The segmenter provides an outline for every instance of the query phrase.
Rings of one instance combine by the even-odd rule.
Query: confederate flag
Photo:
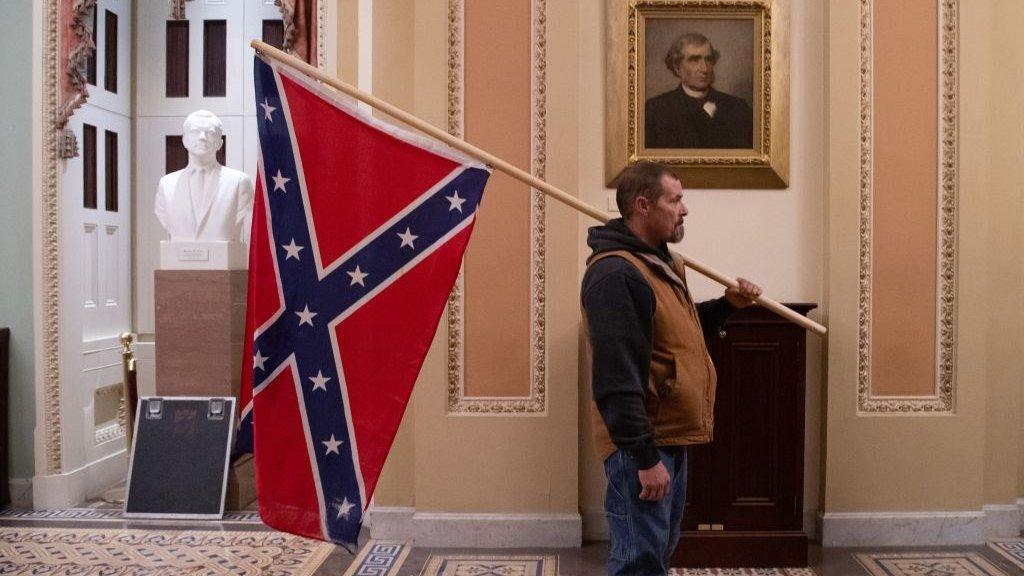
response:
[[[457,274],[489,173],[483,165],[447,147],[368,116],[302,74],[255,57],[255,89],[260,147],[249,261],[248,305],[238,449],[254,452],[260,512],[264,522],[277,529],[347,545],[355,544],[363,517]]]

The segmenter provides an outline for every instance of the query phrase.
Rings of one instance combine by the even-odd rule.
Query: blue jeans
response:
[[[686,494],[687,459],[685,446],[659,447],[660,457],[670,476],[670,492],[659,501],[646,501],[638,499],[641,489],[636,461],[619,449],[605,460],[604,465],[608,482],[605,500],[605,508],[610,530],[611,543],[608,576],[662,576],[668,573],[672,554],[679,539]]]

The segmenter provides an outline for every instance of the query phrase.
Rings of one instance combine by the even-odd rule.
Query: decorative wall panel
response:
[[[858,413],[947,413],[953,411],[955,402],[956,231],[958,175],[958,0],[918,0],[908,3],[885,0],[861,0],[860,254],[859,289]],[[876,55],[898,55],[902,76],[890,61],[877,60]],[[916,59],[908,66],[906,58]]]
[[[520,224],[529,234],[519,234],[523,245],[529,243],[522,270],[510,266],[506,273],[517,280],[527,279],[515,295],[524,294],[521,305],[509,306],[497,301],[499,313],[485,316],[486,289],[467,281],[477,270],[463,271],[450,297],[447,311],[448,329],[448,413],[453,414],[546,414],[545,274],[544,269],[544,239],[545,201],[542,193],[536,190],[515,190],[509,189],[508,194],[529,194]],[[529,17],[529,65],[530,85],[528,111],[520,110],[531,126],[523,149],[533,174],[544,179],[546,158],[546,75],[545,0],[534,0]],[[448,131],[456,136],[474,138],[467,133],[466,50],[483,48],[483,43],[466,48],[466,4],[461,0],[449,0],[449,50]],[[479,228],[488,224],[482,221],[467,254],[467,266],[471,267],[482,258],[502,259],[502,247],[480,235]],[[502,178],[496,174],[489,186],[488,195],[501,194]],[[473,340],[467,362],[467,317],[471,317]],[[495,342],[512,342],[511,349],[506,349],[510,362],[501,357],[501,349]],[[506,339],[508,324],[522,326],[522,332]],[[482,209],[485,217],[489,200],[493,204],[493,196],[488,196]],[[491,217],[518,217],[501,214],[494,210]],[[480,117],[479,110],[473,109],[470,117]],[[471,294],[467,305],[467,290],[479,290]],[[470,92],[484,92],[474,85]],[[486,9],[475,4],[473,10]]]

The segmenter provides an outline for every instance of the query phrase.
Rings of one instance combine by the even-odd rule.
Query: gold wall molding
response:
[[[42,332],[43,382],[36,384],[43,387],[43,425],[46,475],[60,474],[62,470],[61,392],[60,369],[60,267],[59,235],[60,231],[58,159],[59,133],[54,124],[58,111],[59,85],[59,0],[45,0],[44,8],[43,53],[42,57],[43,79],[42,124],[41,224],[42,246],[41,260],[42,276]]]
[[[546,310],[545,231],[546,201],[543,193],[535,189],[531,193],[531,244],[530,395],[526,397],[469,397],[465,396],[464,331],[464,280],[461,272],[447,301],[447,411],[448,415],[526,415],[547,414],[546,376]],[[547,125],[546,106],[546,0],[533,0],[532,23],[531,166],[531,173],[542,180],[546,175]],[[448,133],[461,138],[464,132],[464,0],[448,0]]]
[[[871,390],[872,327],[873,183],[874,160],[873,155],[873,18],[874,0],[860,0],[860,149],[859,248],[858,373],[858,414],[913,414],[952,413],[955,408],[955,365],[956,347],[958,178],[959,56],[959,0],[937,0],[939,11],[939,80],[940,182],[938,216],[938,269],[936,377],[935,394],[922,397],[874,396]]]
[[[316,45],[317,59],[317,68],[325,71],[326,67],[325,59],[326,57],[326,36],[327,2],[321,0],[317,5],[317,41]]]

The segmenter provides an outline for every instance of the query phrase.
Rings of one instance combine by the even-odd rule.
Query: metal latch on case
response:
[[[215,398],[210,400],[208,406],[208,412],[207,416],[208,420],[223,420],[224,416],[224,400]]]
[[[153,420],[162,418],[163,410],[163,402],[161,398],[151,398],[148,402],[145,417],[148,419]]]

